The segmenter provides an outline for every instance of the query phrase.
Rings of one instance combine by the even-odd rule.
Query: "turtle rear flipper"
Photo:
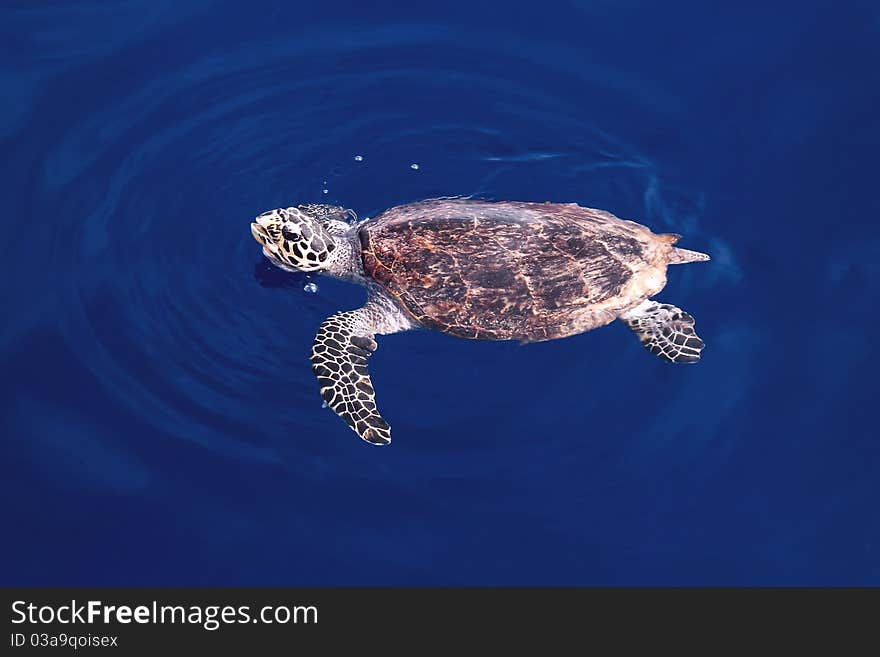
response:
[[[665,360],[675,363],[693,363],[699,361],[704,342],[697,336],[694,330],[695,321],[693,317],[676,306],[647,300],[619,317],[638,336],[640,341],[647,350]]]

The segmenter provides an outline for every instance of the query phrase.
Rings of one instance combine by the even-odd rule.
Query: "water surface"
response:
[[[0,63],[3,221],[0,342],[4,584],[309,585],[382,584],[880,584],[880,522],[877,515],[879,454],[872,413],[876,395],[880,203],[875,193],[880,126],[880,13],[872,3],[717,3],[575,2],[510,8],[469,3],[405,9],[390,1],[322,9],[319,3],[129,2],[8,2],[0,12],[5,56]],[[673,367],[647,354],[623,325],[533,346],[463,341],[427,331],[384,337],[371,366],[381,406],[395,433],[391,448],[370,448],[322,406],[306,359],[312,336],[324,316],[362,304],[365,292],[348,284],[272,270],[249,235],[249,219],[267,208],[328,201],[369,217],[392,205],[443,195],[581,203],[684,236],[681,246],[711,253],[712,262],[671,269],[662,298],[691,312],[708,347],[697,367]]]

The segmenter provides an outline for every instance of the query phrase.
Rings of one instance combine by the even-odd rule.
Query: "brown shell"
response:
[[[467,199],[438,199],[392,208],[362,226],[360,233],[365,272],[386,289],[420,324],[460,337],[482,339],[544,340],[579,333],[612,321],[622,311],[653,293],[641,281],[665,284],[665,265],[657,246],[664,241],[639,224],[618,219],[609,213],[569,204],[482,201]]]

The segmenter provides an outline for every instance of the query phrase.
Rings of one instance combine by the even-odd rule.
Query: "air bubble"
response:
[[[328,194],[329,192],[330,191],[326,188],[325,188],[322,190],[323,194]]]
[[[361,155],[355,155],[354,158],[355,161],[360,162],[364,160],[363,156]]]
[[[419,164],[415,163],[410,164],[410,168],[414,170],[418,170],[419,168]]]
[[[318,292],[318,287],[316,283],[312,282],[307,282],[303,288],[304,292],[309,293],[313,294]]]

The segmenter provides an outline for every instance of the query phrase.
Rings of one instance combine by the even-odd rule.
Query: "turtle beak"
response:
[[[270,235],[264,226],[257,222],[251,222],[251,232],[254,238],[260,245],[265,246],[272,243]]]

